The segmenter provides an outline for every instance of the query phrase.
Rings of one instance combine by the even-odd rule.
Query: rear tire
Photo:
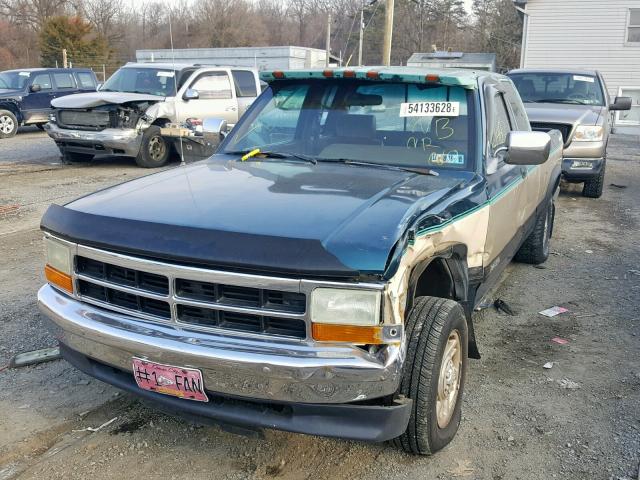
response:
[[[16,135],[18,128],[18,122],[16,117],[11,111],[7,110],[0,110],[0,138],[10,138]]]
[[[159,126],[152,125],[144,132],[140,151],[136,159],[137,165],[144,168],[156,168],[164,166],[167,162],[169,158],[170,152],[169,144],[161,135]]]
[[[585,182],[582,193],[583,196],[589,198],[600,198],[602,195],[605,175],[606,165],[606,161],[602,167],[601,171],[597,177],[591,180]]]
[[[518,262],[537,265],[545,262],[549,256],[549,247],[551,235],[553,228],[555,213],[555,206],[553,200],[550,200],[544,213],[537,218],[534,229],[522,245],[516,254],[514,260]]]
[[[468,332],[466,319],[462,307],[455,301],[433,297],[418,297],[407,320],[406,327],[408,345],[403,375],[398,393],[413,400],[411,416],[405,433],[393,440],[394,444],[408,453],[419,455],[430,455],[445,447],[454,437],[460,424],[462,397],[467,366],[468,344]]]
[[[37,123],[39,124],[35,124],[35,125],[39,130],[44,131],[44,129],[45,123]]]

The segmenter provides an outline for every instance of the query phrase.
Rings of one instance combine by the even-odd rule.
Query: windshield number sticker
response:
[[[410,103],[402,103],[400,110],[400,117],[415,117],[432,116],[455,117],[460,116],[460,102],[412,102]]]
[[[174,77],[174,72],[168,71],[158,71],[157,74],[158,77]]]
[[[464,165],[464,154],[455,153],[439,154],[434,152],[430,155],[429,160],[430,163],[436,165],[442,165],[446,164],[451,165]]]
[[[578,75],[574,75],[573,78],[574,81],[586,82],[593,83],[595,82],[595,79],[592,77],[582,76]]]

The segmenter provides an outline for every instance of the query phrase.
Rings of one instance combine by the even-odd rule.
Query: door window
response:
[[[81,88],[96,89],[96,83],[93,75],[87,72],[79,72],[76,74]]]
[[[528,117],[522,101],[517,93],[513,84],[510,81],[501,83],[504,91],[504,97],[510,108],[513,116],[514,125],[513,126],[515,130],[522,131],[530,131],[531,129]]]
[[[52,90],[51,78],[48,73],[41,73],[37,74],[33,77],[32,85],[39,85],[41,88],[41,90]]]
[[[75,81],[73,77],[72,73],[63,72],[63,73],[53,73],[55,84],[58,89],[72,89],[76,88]]]
[[[257,92],[255,78],[253,72],[246,70],[233,70],[232,73],[235,82],[236,92],[237,97],[253,97],[257,96]]]
[[[502,94],[497,94],[494,99],[494,113],[491,125],[491,129],[489,139],[490,154],[495,157],[496,151],[501,148],[506,146],[508,134],[512,129],[511,123],[506,105]]]
[[[231,83],[228,76],[225,72],[212,72],[201,75],[192,85],[191,88],[198,91],[200,99],[232,99]]]

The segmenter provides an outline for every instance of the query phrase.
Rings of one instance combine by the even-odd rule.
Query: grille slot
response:
[[[86,297],[108,304],[122,308],[143,313],[164,319],[171,319],[171,312],[169,302],[153,299],[132,294],[95,284],[85,280],[80,279],[78,282],[80,295]]]
[[[98,131],[109,127],[112,123],[111,113],[107,110],[59,110],[57,114],[57,120],[59,125],[64,128],[65,127],[75,128],[83,130],[93,130]]]
[[[255,308],[290,313],[303,314],[306,309],[306,297],[303,293],[279,291],[238,286],[216,284],[198,281],[182,279],[176,279],[176,293],[180,298],[224,305]]]
[[[531,122],[531,126],[534,131],[548,132],[551,130],[558,130],[561,132],[564,144],[567,144],[571,130],[572,126],[567,124],[544,123],[542,122]]]
[[[207,326],[240,332],[262,333],[303,339],[306,335],[306,325],[304,320],[273,317],[217,310],[201,307],[196,307],[178,304],[177,309],[178,320],[183,323],[201,326]]]
[[[165,295],[169,294],[169,282],[167,277],[146,272],[139,271],[94,260],[86,257],[76,256],[76,263],[77,273],[100,280],[108,281],[116,284]]]

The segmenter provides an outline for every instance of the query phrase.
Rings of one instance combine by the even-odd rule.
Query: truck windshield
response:
[[[6,71],[4,72],[0,72],[0,89],[24,89],[28,81],[30,76],[29,72]]]
[[[111,91],[148,94],[162,96],[175,96],[175,71],[166,69],[126,67],[118,70],[106,81],[101,91]]]
[[[264,151],[303,156],[319,161],[348,161],[373,163],[403,167],[473,169],[472,141],[474,104],[472,92],[460,87],[434,85],[334,79],[330,80],[276,81],[269,86],[224,142],[221,150],[226,153],[235,154],[259,148]]]
[[[509,75],[516,87],[524,103],[558,103],[603,106],[604,102],[603,92],[598,78],[592,75],[565,73],[527,72],[529,73],[514,73]]]

